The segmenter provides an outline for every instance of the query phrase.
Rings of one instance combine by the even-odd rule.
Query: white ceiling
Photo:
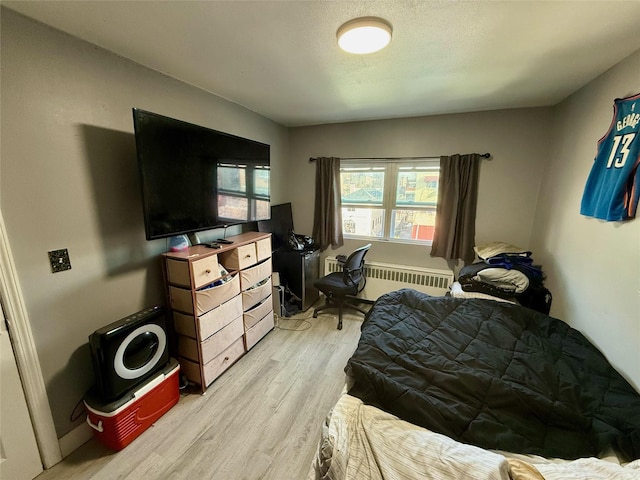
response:
[[[244,106],[275,121],[288,126],[549,105],[556,104],[636,50],[640,49],[640,1],[445,1],[395,0],[379,1],[109,1],[2,1],[3,5],[146,66]],[[381,16],[393,25],[393,41],[385,50],[362,57],[338,50],[335,33],[342,23],[358,16]]]

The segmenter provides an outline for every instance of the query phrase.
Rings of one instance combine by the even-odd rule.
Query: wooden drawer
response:
[[[206,339],[224,327],[236,318],[242,315],[243,310],[241,297],[237,294],[236,296],[201,316],[197,317],[176,312],[173,313],[174,323],[174,329],[178,334],[195,338]]]
[[[190,288],[198,288],[211,282],[220,277],[220,270],[217,255],[211,255],[192,262],[170,259],[166,259],[167,277],[169,284],[182,286]],[[189,268],[190,264],[193,275],[193,286],[191,274]]]
[[[244,337],[240,337],[225,350],[210,361],[201,367],[198,363],[189,360],[182,357],[180,357],[181,370],[190,381],[197,383],[201,385],[203,381],[200,376],[202,367],[202,374],[204,378],[204,387],[208,386],[245,353]]]
[[[273,312],[271,312],[262,319],[250,329],[246,331],[244,338],[245,340],[245,346],[247,351],[257,344],[260,339],[261,339],[274,328],[274,319]]]
[[[202,358],[202,363],[207,363],[229,347],[239,338],[244,334],[244,330],[242,316],[239,316],[213,335],[200,343],[200,347]],[[199,362],[198,341],[190,337],[183,336],[179,336],[178,341],[178,354],[191,360]]]
[[[243,313],[244,325],[246,331],[251,328],[270,312],[273,312],[272,296],[270,295],[260,303],[251,309]]]
[[[242,291],[246,290],[251,287],[270,277],[272,273],[271,259],[267,259],[261,263],[252,267],[246,269],[240,272],[240,287]]]
[[[244,311],[248,310],[259,303],[271,294],[272,286],[271,278],[269,277],[264,283],[258,284],[253,288],[251,288],[242,292],[242,310]]]
[[[236,295],[240,293],[240,283],[238,275],[233,275],[229,281],[223,284],[200,290],[195,291],[195,306],[193,301],[192,292],[193,291],[173,286],[169,286],[169,292],[171,308],[186,313],[190,313],[200,317],[207,312],[227,301]]]
[[[271,237],[256,241],[256,249],[257,261],[259,262],[266,259],[271,257],[272,252],[271,245]]]
[[[226,269],[231,271],[243,269],[257,263],[256,243],[250,243],[252,244],[243,245],[229,251],[220,253],[219,256],[219,260]]]

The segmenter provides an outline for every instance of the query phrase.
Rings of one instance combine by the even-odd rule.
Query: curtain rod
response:
[[[439,158],[441,157],[427,156],[413,156],[411,157],[340,157],[341,159],[346,160],[408,160],[431,159]],[[490,158],[492,154],[488,153],[478,154],[481,158]],[[312,162],[316,161],[316,158],[311,157],[308,161]]]

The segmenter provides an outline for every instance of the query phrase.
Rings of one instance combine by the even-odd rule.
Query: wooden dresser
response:
[[[274,328],[271,276],[272,271],[271,254],[271,237],[270,233],[247,232],[227,239],[234,243],[214,249],[203,246],[194,246],[184,251],[163,253],[163,268],[172,315],[176,349],[182,372],[192,382],[200,386],[202,393],[219,376]],[[221,266],[229,273],[221,272]]]

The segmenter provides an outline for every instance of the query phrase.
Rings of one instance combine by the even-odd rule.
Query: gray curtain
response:
[[[316,183],[313,237],[322,252],[330,246],[336,248],[344,245],[342,226],[340,183],[340,159],[336,157],[321,157],[312,159],[316,164]]]
[[[443,155],[440,159],[440,174],[435,232],[431,252],[431,257],[441,257],[449,260],[462,259],[466,263],[472,263],[475,257],[474,251],[478,185],[480,154],[471,154],[463,155],[457,154],[448,157]]]

